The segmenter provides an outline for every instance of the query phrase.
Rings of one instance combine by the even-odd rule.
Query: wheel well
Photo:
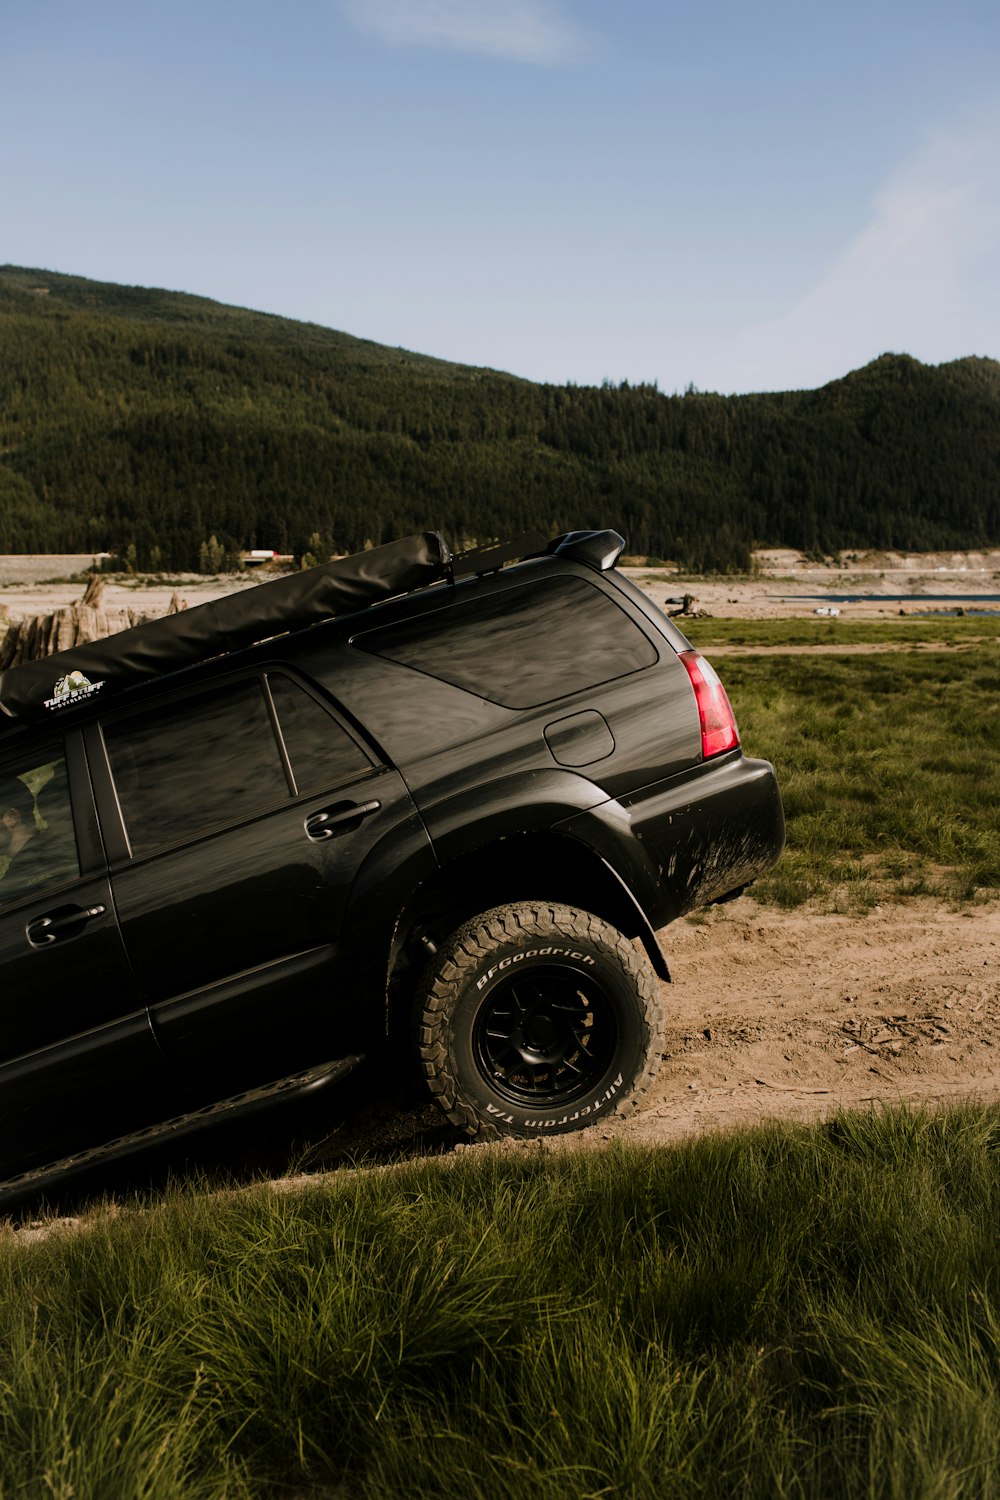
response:
[[[497,906],[527,900],[542,900],[577,906],[603,918],[629,938],[641,937],[655,971],[666,979],[666,966],[648,923],[623,882],[601,858],[579,842],[559,834],[527,834],[507,837],[472,850],[440,869],[415,891],[400,915],[392,945],[389,969],[390,982],[398,989],[422,969],[428,955],[441,940],[473,916]]]

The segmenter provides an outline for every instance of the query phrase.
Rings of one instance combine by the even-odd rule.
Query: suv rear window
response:
[[[514,588],[485,598],[473,597],[402,623],[355,636],[352,645],[419,671],[513,710],[535,707],[648,667],[659,659],[654,646],[627,614],[602,590],[579,578],[556,578]]]

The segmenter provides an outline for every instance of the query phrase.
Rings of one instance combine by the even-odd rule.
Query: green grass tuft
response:
[[[684,632],[699,649],[709,651],[712,646],[741,646],[770,648],[820,646],[829,647],[862,645],[874,647],[887,645],[916,649],[922,646],[961,647],[991,650],[1000,636],[1000,611],[978,616],[894,616],[883,620],[839,618],[829,619],[789,618],[752,620],[711,618],[678,621]]]
[[[50,1496],[351,1496],[353,1500],[471,1496],[478,1500],[595,1500],[599,1497],[989,1497],[1000,1487],[1000,1330],[995,1205],[1000,1184],[1000,1121],[995,1111],[969,1109],[938,1116],[896,1110],[844,1115],[815,1130],[776,1126],[660,1150],[618,1147],[597,1153],[476,1151],[442,1162],[336,1177],[302,1192],[253,1191],[215,1197],[176,1192],[161,1209],[134,1207],[34,1245],[0,1244],[0,1493]]]

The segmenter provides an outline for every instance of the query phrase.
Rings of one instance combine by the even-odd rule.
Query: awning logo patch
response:
[[[54,687],[52,697],[44,701],[44,708],[51,710],[57,710],[75,705],[97,694],[104,685],[104,681],[92,682],[81,672],[73,671],[58,679]]]

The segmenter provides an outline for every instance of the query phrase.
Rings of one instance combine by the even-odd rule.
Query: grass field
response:
[[[916,649],[926,644],[970,648],[981,645],[987,650],[993,650],[1000,639],[1000,613],[978,616],[888,617],[884,620],[839,618],[831,619],[788,618],[766,619],[691,619],[677,622],[696,646],[707,650],[716,645],[744,645],[770,648],[851,645],[909,647]]]
[[[902,1112],[844,1117],[813,1131],[776,1127],[659,1151],[468,1153],[446,1162],[340,1176],[301,1193],[261,1189],[215,1198],[179,1192],[162,1207],[98,1216],[90,1229],[25,1246],[0,1240],[0,1494],[82,1499],[290,1495],[419,1500],[665,1500],[698,1497],[992,1498],[1000,1488],[1000,1261],[994,1210],[1000,1185],[1000,1123],[994,1113],[968,1111],[934,1119]]]
[[[907,634],[914,651],[878,651],[896,627],[875,622],[850,626],[851,636],[875,648],[863,654],[753,654],[719,658],[719,669],[734,706],[747,752],[774,761],[785,806],[789,842],[779,867],[753,887],[757,898],[793,906],[809,899],[834,910],[861,910],[880,901],[931,894],[962,902],[994,894],[1000,885],[1000,653],[991,639],[959,652],[918,650],[915,641],[927,639],[929,625],[957,645],[983,626],[981,621],[920,622],[919,634]],[[694,621],[691,637],[711,657],[711,643],[722,630],[728,642],[773,647],[813,643],[840,622],[780,621]]]

